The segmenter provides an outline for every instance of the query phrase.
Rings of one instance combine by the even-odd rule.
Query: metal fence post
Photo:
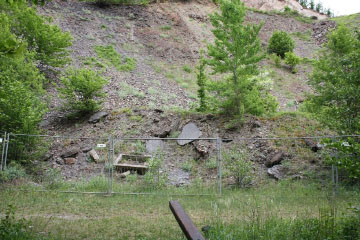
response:
[[[218,194],[221,195],[222,193],[222,157],[221,146],[222,140],[221,138],[217,138],[216,142],[217,154],[217,161],[218,167],[217,165],[218,183]]]
[[[6,145],[5,150],[5,154],[3,168],[5,170],[7,166],[7,162],[8,150],[9,145],[10,133],[8,133],[7,136],[5,143]]]
[[[5,131],[2,143],[2,147],[1,158],[1,162],[0,171],[1,171],[5,170],[3,168],[4,164],[5,152],[5,147],[7,134]]]
[[[110,136],[109,139],[109,145],[108,162],[107,166],[108,168],[108,185],[107,194],[110,195],[112,194],[113,175],[113,164],[114,146],[114,141],[112,136]]]

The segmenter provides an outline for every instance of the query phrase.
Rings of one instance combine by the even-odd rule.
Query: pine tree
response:
[[[221,14],[217,13],[211,15],[210,20],[214,28],[212,31],[215,37],[215,43],[208,45],[208,54],[210,58],[207,62],[212,68],[213,73],[231,74],[221,81],[212,81],[209,85],[209,90],[216,92],[217,99],[219,99],[221,108],[230,115],[242,117],[244,113],[250,113],[259,115],[269,110],[276,108],[276,104],[271,96],[261,91],[261,88],[258,83],[258,79],[255,77],[258,73],[258,63],[264,56],[261,50],[260,42],[258,35],[262,25],[251,25],[253,24],[244,25],[244,20],[246,12],[244,3],[239,0],[223,0],[220,4]]]

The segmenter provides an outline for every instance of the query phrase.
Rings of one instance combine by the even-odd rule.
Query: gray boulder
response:
[[[177,140],[177,143],[182,146],[187,144],[199,138],[202,134],[202,133],[194,123],[189,123],[184,126],[182,131],[178,138],[184,138],[189,140]]]
[[[283,174],[284,167],[280,165],[277,165],[273,166],[274,167],[268,169],[267,172],[270,177],[272,177],[277,180],[280,180],[284,178],[284,172]]]
[[[92,115],[88,121],[90,123],[96,123],[98,122],[103,118],[109,115],[107,114],[109,113],[101,111],[99,112],[98,112]]]
[[[160,140],[150,140],[146,141],[146,152],[150,154],[155,153],[157,151],[161,151],[164,147],[164,143],[163,141],[159,139]]]

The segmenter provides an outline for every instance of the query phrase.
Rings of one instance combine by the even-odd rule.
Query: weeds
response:
[[[95,46],[94,49],[98,57],[104,61],[107,65],[111,65],[115,67],[118,71],[125,71],[129,72],[135,69],[136,65],[136,61],[134,58],[126,57],[123,63],[121,55],[115,50],[113,46],[109,45],[105,46]]]

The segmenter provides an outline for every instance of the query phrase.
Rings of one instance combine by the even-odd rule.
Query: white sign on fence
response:
[[[0,139],[0,143],[2,143],[3,139],[1,137]]]
[[[106,146],[106,144],[97,144],[97,147],[100,148],[105,148]]]

